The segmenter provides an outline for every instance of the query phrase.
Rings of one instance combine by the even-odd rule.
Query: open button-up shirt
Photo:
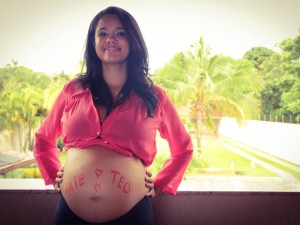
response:
[[[102,124],[100,122],[96,107],[93,102],[91,93],[88,88],[79,88],[75,81],[68,82],[59,95],[52,109],[36,133],[36,141],[34,151],[35,158],[46,184],[52,184],[55,179],[57,171],[62,167],[58,157],[59,150],[56,145],[56,139],[63,134],[63,142],[67,149],[74,147],[83,149],[90,146],[101,145],[111,149],[127,156],[136,156],[147,166],[151,165],[157,152],[156,143],[156,131],[159,131],[160,135],[168,141],[170,149],[170,156],[166,161],[162,169],[157,175],[154,180],[154,184],[164,192],[175,194],[187,167],[192,157],[193,148],[190,136],[181,121],[173,105],[163,89],[156,85],[155,87],[158,98],[158,104],[153,117],[148,117],[142,102],[133,90],[127,99],[121,106],[115,107]]]

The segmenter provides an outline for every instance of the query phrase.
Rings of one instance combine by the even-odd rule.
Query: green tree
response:
[[[282,112],[288,114],[294,115],[297,119],[297,121],[300,121],[300,64],[300,28],[298,36],[293,39],[287,39],[282,41],[279,45],[283,53],[282,52],[283,57],[283,61],[282,66],[285,72],[285,77],[282,82],[287,86],[282,92],[281,102]]]
[[[199,42],[191,46],[187,53],[177,53],[172,60],[161,69],[157,71],[154,77],[155,82],[161,85],[165,88],[175,104],[180,105],[188,106],[196,134],[198,151],[201,152],[201,138],[200,133],[204,126],[214,130],[213,116],[229,116],[235,117],[240,124],[246,115],[250,115],[256,109],[258,105],[254,96],[258,93],[261,87],[260,79],[254,67],[247,60],[234,60],[230,57],[226,57],[221,55],[211,56],[211,50],[204,42],[201,37]]]
[[[44,93],[43,102],[43,106],[45,110],[44,115],[44,116],[49,112],[53,105],[59,93],[62,89],[65,84],[71,79],[71,76],[66,74],[62,71],[61,73],[54,75],[56,76],[51,77],[51,85],[49,85],[46,89]]]
[[[278,66],[282,63],[281,55],[267,48],[263,47],[254,47],[245,53],[243,57],[244,59],[250,61],[257,70],[259,74],[261,74],[264,83],[264,87],[262,91],[260,96],[261,106],[261,113],[264,114],[272,115],[274,111],[280,108],[280,100],[281,96],[278,86],[279,81],[283,73],[283,69]]]
[[[244,54],[243,58],[250,61],[256,69],[260,70],[261,65],[267,60],[274,54],[275,54],[275,51],[272,50],[265,47],[255,47],[251,49]]]
[[[42,103],[43,91],[49,83],[47,76],[41,73],[35,73],[26,67],[18,66],[16,61],[12,61],[12,64],[8,64],[5,68],[0,69],[0,79],[3,88],[0,93],[1,100],[0,107],[0,124],[1,130],[8,130],[10,134],[10,138],[13,149],[25,152],[32,149],[33,145],[33,133],[39,121],[37,117],[38,113],[42,110]]]
[[[247,52],[244,57],[252,62],[256,67],[263,78],[265,84],[261,94],[261,108],[262,114],[266,114],[274,116],[288,115],[292,115],[300,121],[300,87],[300,35],[293,39],[290,38],[283,41],[277,45],[281,50],[280,54],[264,48],[254,48]],[[257,63],[258,60],[261,63]]]

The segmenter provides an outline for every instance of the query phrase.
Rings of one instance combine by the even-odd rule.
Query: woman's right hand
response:
[[[61,191],[60,186],[63,181],[64,168],[62,167],[57,173],[57,177],[55,178],[55,182],[53,183],[54,189],[58,192],[60,192]]]
[[[147,196],[152,198],[156,196],[161,194],[162,193],[159,188],[155,187],[153,181],[152,177],[152,173],[150,171],[146,170],[146,176],[145,180],[146,184],[145,185],[149,190],[147,194]]]

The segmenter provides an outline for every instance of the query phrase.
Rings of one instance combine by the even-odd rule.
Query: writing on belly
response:
[[[69,180],[67,182],[65,189],[66,194],[69,195],[78,189],[79,189],[84,186],[89,185],[90,185],[92,189],[95,193],[99,193],[101,190],[101,180],[102,176],[104,173],[102,169],[98,168],[94,170],[94,174],[93,175],[95,179],[95,181],[93,184],[89,184],[85,182],[85,179],[86,175],[90,175],[85,173],[85,168],[81,167],[80,171]],[[120,171],[116,170],[110,170],[109,175],[111,178],[111,184],[116,187],[121,191],[126,194],[130,192],[130,184],[131,183],[127,182],[126,177],[123,176]]]

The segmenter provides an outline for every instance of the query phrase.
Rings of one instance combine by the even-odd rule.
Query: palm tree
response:
[[[33,149],[33,130],[36,128],[38,121],[37,113],[42,109],[42,101],[43,91],[46,83],[50,83],[45,74],[35,73],[31,70],[25,67],[17,66],[17,64],[13,62],[13,66],[9,65],[0,71],[0,77],[3,85],[0,94],[1,99],[0,106],[0,115],[1,129],[9,131],[11,144],[13,150],[19,149],[19,151],[26,152]]]
[[[10,135],[11,145],[13,149],[16,149],[15,143],[16,127],[15,125],[19,119],[19,112],[18,108],[20,108],[18,102],[19,101],[15,101],[16,97],[16,93],[11,90],[9,90],[5,89],[1,91],[1,96],[0,94],[1,99],[0,108],[0,115],[2,123],[1,125],[3,129],[8,130]]]
[[[63,71],[59,74],[55,75],[52,79],[51,85],[49,85],[46,89],[44,93],[43,100],[43,106],[46,111],[46,115],[49,112],[56,100],[56,99],[66,83],[71,79],[72,79],[72,76],[65,74]]]
[[[224,115],[235,117],[240,124],[245,117],[245,114],[258,107],[255,101],[255,95],[261,86],[260,80],[256,71],[251,64],[245,60],[233,60],[232,58],[219,55],[210,57],[211,49],[205,45],[201,37],[199,43],[193,44],[187,53],[179,53],[175,55],[173,59],[160,70],[156,72],[154,80],[165,88],[173,101],[176,105],[182,105],[189,106],[191,119],[194,121],[194,127],[196,132],[197,146],[198,152],[201,152],[201,130],[205,127],[210,129],[214,129],[214,124],[212,119],[215,115],[219,117]]]

